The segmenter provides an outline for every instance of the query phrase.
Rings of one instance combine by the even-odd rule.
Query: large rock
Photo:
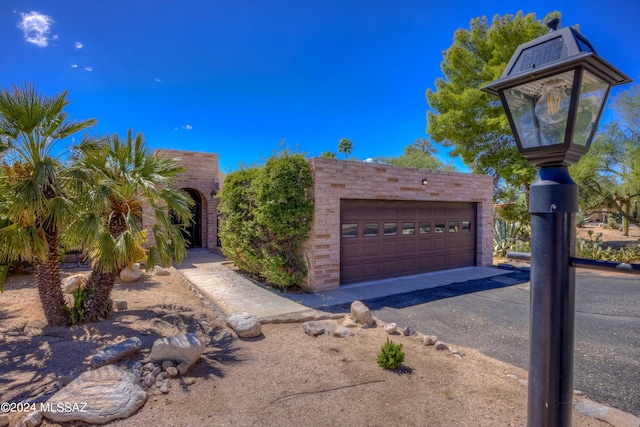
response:
[[[161,362],[166,360],[170,360],[175,362],[179,362],[183,367],[184,372],[197,361],[204,351],[205,347],[193,333],[188,333],[172,337],[159,339],[155,341],[152,347],[150,356],[151,362]]]
[[[88,279],[88,274],[78,273],[80,274],[75,274],[67,277],[62,280],[62,290],[64,294],[73,294],[74,291],[79,288],[83,288],[86,286]]]
[[[54,394],[47,402],[50,411],[42,411],[45,417],[56,422],[82,421],[95,424],[103,424],[115,419],[127,418],[137,411],[145,402],[148,394],[140,386],[136,377],[131,373],[125,371],[113,365],[108,365],[98,369],[85,372],[61,390]]]
[[[366,326],[373,326],[375,322],[372,314],[369,309],[365,304],[357,300],[352,302],[350,311],[352,316],[356,319],[359,324]]]
[[[114,363],[119,360],[135,353],[139,351],[142,344],[140,339],[137,337],[131,337],[115,345],[104,348],[94,355],[90,362],[93,367],[100,367],[105,365]]]
[[[155,267],[154,265],[153,273],[157,276],[170,276],[171,274],[171,270],[168,268],[164,268],[160,266],[156,265]]]
[[[244,338],[251,338],[261,336],[261,325],[259,319],[255,315],[245,312],[242,313],[238,313],[228,316],[226,320],[227,325],[234,330],[239,337]]]
[[[120,276],[120,280],[124,282],[129,283],[135,282],[140,278],[141,274],[138,268],[134,266],[133,268],[126,267],[126,268],[121,271]]]

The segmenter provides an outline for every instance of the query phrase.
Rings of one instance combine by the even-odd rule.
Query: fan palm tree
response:
[[[3,148],[2,167],[0,174],[0,185],[5,203],[0,204],[1,214],[5,219],[4,227],[0,228],[0,265],[15,261],[33,261],[37,287],[47,322],[51,325],[62,325],[70,323],[69,314],[63,309],[65,303],[61,288],[59,257],[59,233],[71,219],[74,205],[65,188],[64,167],[56,150],[56,143],[96,124],[96,119],[77,121],[70,119],[64,109],[69,103],[66,91],[53,96],[43,96],[36,92],[33,85],[25,83],[20,87],[14,84],[11,89],[3,88],[0,92],[0,144]],[[4,279],[0,273],[0,283]]]
[[[111,307],[109,298],[118,274],[126,267],[147,258],[147,269],[152,268],[157,263],[168,267],[174,258],[179,262],[186,256],[186,245],[181,229],[191,221],[192,198],[174,184],[175,176],[184,171],[174,159],[164,157],[157,152],[149,153],[142,133],[134,135],[130,129],[124,139],[114,134],[97,141],[87,140],[73,148],[71,173],[75,194],[82,195],[84,204],[82,213],[70,227],[65,237],[72,244],[87,248],[86,252],[92,261],[92,270],[85,292],[83,307],[85,321],[93,322],[107,317]],[[142,228],[143,214],[153,225],[152,231],[155,243],[146,249],[142,246],[147,234]]]
[[[338,148],[338,152],[340,153],[344,153],[347,160],[353,149],[353,144],[351,140],[347,138],[343,138],[339,140]]]

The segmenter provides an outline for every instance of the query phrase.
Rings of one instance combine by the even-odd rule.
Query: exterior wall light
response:
[[[428,184],[428,180],[426,177],[422,179],[421,183],[422,185],[426,185]]]
[[[575,163],[587,152],[596,131],[611,87],[632,81],[629,77],[600,57],[587,39],[572,28],[557,29],[558,20],[554,19],[548,23],[551,32],[518,47],[500,79],[485,85],[481,90],[500,97],[520,153],[533,164],[540,167],[537,179],[530,188],[531,240],[531,277],[530,334],[528,400],[528,426],[571,426],[573,392],[573,369],[575,306],[575,271],[570,259],[575,255],[575,214],[578,210],[578,188],[569,175],[568,166]]]

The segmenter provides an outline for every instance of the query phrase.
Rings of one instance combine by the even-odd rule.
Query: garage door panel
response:
[[[417,258],[417,268],[422,271],[429,271],[432,267],[432,257],[430,256],[420,256],[420,254]]]
[[[380,254],[380,245],[379,241],[375,240],[365,240],[362,244],[362,256],[368,257],[369,256],[375,256]]]
[[[410,257],[412,258],[407,258],[401,259],[400,264],[401,272],[412,272],[416,270],[416,262],[415,257]]]
[[[472,247],[474,246],[474,242],[475,242],[474,236],[469,233],[462,233],[461,236],[462,246],[467,248]]]
[[[431,250],[432,244],[432,240],[430,239],[419,239],[417,242],[417,251],[419,252],[423,252]]]
[[[395,240],[386,240],[388,241],[383,241],[382,246],[382,255],[394,255],[398,253],[398,242]]]
[[[341,267],[341,275],[344,277],[356,277],[360,276],[360,270],[359,265],[355,264],[356,265],[347,265],[343,264]]]
[[[399,262],[396,258],[392,260],[387,260],[382,262],[383,274],[386,275],[395,274],[399,272]]]
[[[461,239],[457,236],[449,236],[447,240],[447,248],[450,249],[460,249],[461,245]]]
[[[474,254],[466,252],[461,254],[461,258],[460,260],[461,266],[473,266],[474,264],[475,258]]]
[[[341,283],[347,283],[406,275],[470,265],[475,265],[476,255],[475,226],[475,204],[456,202],[423,202],[376,200],[341,200],[341,207],[341,271]]]
[[[436,250],[442,250],[446,249],[447,245],[447,241],[446,238],[442,237],[438,237],[433,239],[433,249]]]
[[[447,266],[451,268],[454,268],[460,266],[460,255],[458,254],[449,254],[447,257]]]
[[[377,277],[380,273],[380,267],[379,262],[367,262],[362,264],[363,271],[363,276],[364,276],[368,278],[373,277]]]
[[[447,267],[446,259],[446,255],[443,254],[433,255],[433,265],[432,265],[434,270],[443,269]]]
[[[352,241],[347,243],[343,243],[342,248],[342,254],[341,252],[342,257],[346,259],[353,258],[359,258],[360,256],[360,250],[358,242],[354,241]]]
[[[416,243],[415,239],[412,239],[408,240],[402,239],[399,244],[400,248],[399,252],[402,253],[415,253],[416,251]]]

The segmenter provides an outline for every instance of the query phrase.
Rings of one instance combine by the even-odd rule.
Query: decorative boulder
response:
[[[356,319],[359,324],[366,326],[373,326],[375,323],[373,316],[369,309],[365,304],[357,300],[352,302],[350,311],[352,316]]]
[[[121,311],[125,310],[128,308],[128,304],[126,300],[120,299],[117,299],[113,300],[113,306],[116,310]]]
[[[157,276],[170,276],[171,274],[171,270],[168,268],[164,268],[160,266],[156,265],[155,267],[154,265],[153,273]]]
[[[191,333],[184,334],[172,337],[159,339],[155,341],[152,347],[150,356],[151,362],[161,362],[166,360],[170,360],[176,362],[180,362],[179,369],[181,364],[184,374],[192,364],[193,365],[204,352],[205,347],[195,335]]]
[[[117,344],[104,348],[94,355],[90,362],[92,367],[100,367],[105,365],[114,363],[123,358],[138,352],[143,344],[138,337],[131,337]]]
[[[62,280],[62,290],[64,294],[73,294],[74,291],[79,288],[83,288],[86,286],[88,279],[88,274],[78,273],[80,274],[75,274],[67,277]]]
[[[242,313],[239,313],[228,316],[226,320],[227,325],[234,330],[239,337],[244,338],[251,338],[261,336],[261,325],[259,319],[255,315],[245,312]]]
[[[125,371],[113,365],[108,365],[98,369],[84,372],[76,379],[55,394],[46,402],[51,410],[42,412],[45,417],[56,422],[82,421],[93,424],[103,424],[115,419],[127,418],[137,411],[145,402],[148,394],[140,387],[138,379],[131,373]],[[63,411],[55,410],[62,407]]]
[[[141,274],[138,268],[134,266],[133,268],[126,267],[126,268],[121,271],[120,276],[120,280],[124,282],[129,283],[135,282],[140,278]]]
[[[392,335],[397,333],[397,324],[395,323],[389,323],[384,326],[384,329],[386,333]]]

